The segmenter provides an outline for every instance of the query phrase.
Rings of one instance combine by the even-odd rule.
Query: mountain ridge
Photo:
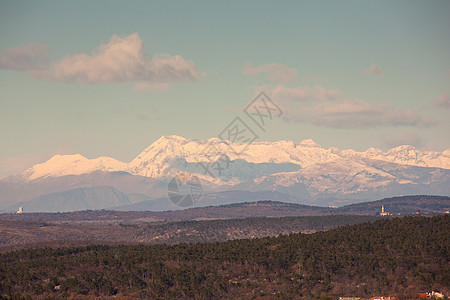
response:
[[[245,152],[239,155],[230,150],[229,144],[240,144],[212,138],[206,140],[196,139],[191,140],[178,136],[164,136],[154,142],[128,163],[122,162],[110,157],[101,157],[93,159],[88,159],[79,154],[69,155],[55,155],[46,162],[35,165],[18,175],[27,180],[32,180],[42,177],[51,177],[67,175],[78,175],[98,171],[125,171],[131,174],[155,178],[173,175],[169,170],[170,166],[169,162],[178,158],[183,158],[188,162],[201,162],[206,160],[202,152],[209,145],[213,145],[221,153],[226,155],[232,160],[241,159],[249,163],[290,163],[298,165],[303,168],[320,163],[324,163],[340,159],[358,160],[371,159],[406,165],[450,169],[450,149],[441,152],[433,151],[420,151],[409,145],[404,145],[393,148],[385,152],[375,148],[370,148],[363,152],[359,152],[352,149],[341,150],[335,147],[323,148],[311,139],[307,139],[297,143],[292,141],[262,142],[251,143]]]
[[[67,191],[78,188],[91,188],[97,186],[110,186],[127,195],[133,206],[139,200],[148,202],[147,208],[159,210],[178,209],[167,199],[168,183],[176,176],[197,176],[202,187],[203,195],[227,191],[242,191],[260,193],[278,192],[295,197],[299,203],[311,205],[340,206],[352,203],[399,195],[428,194],[450,195],[450,150],[441,152],[421,151],[407,145],[393,148],[386,152],[372,147],[361,153],[351,149],[343,150],[333,147],[326,149],[310,139],[299,141],[257,142],[250,144],[242,154],[235,153],[234,149],[247,145],[213,138],[206,140],[194,140],[176,136],[163,136],[144,150],[130,162],[126,163],[107,157],[88,159],[79,154],[71,155],[57,155],[45,162],[34,166],[17,175],[0,180],[0,211],[13,206],[43,196],[41,209],[48,209],[44,203],[51,193]],[[225,203],[242,201],[246,196],[241,194],[234,199],[224,198]],[[206,201],[199,201],[194,205],[204,205],[211,202],[221,204],[218,199],[210,199]],[[108,199],[98,199],[107,205]],[[75,200],[83,204],[84,199],[80,198]]]

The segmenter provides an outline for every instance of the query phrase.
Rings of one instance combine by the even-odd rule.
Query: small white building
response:
[[[24,213],[23,208],[23,206],[20,206],[18,211],[15,213],[19,214]]]

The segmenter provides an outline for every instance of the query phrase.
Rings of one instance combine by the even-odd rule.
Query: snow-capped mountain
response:
[[[391,163],[377,160],[352,161],[347,159],[339,159],[331,162],[321,163],[291,172],[273,174],[254,179],[249,183],[242,183],[248,186],[254,191],[263,190],[274,190],[290,194],[294,192],[297,196],[301,195],[305,197],[323,197],[340,195],[342,197],[352,198],[359,197],[382,196],[412,194],[425,194],[430,193],[446,195],[450,193],[450,170],[430,167],[421,167]]]
[[[330,148],[330,151],[337,152],[339,156],[352,159],[358,158],[359,159],[371,159],[407,165],[426,167],[433,167],[449,169],[450,167],[450,148],[442,152],[430,151],[420,151],[409,145],[403,145],[391,149],[385,153],[380,150],[381,149],[371,148],[363,152],[357,152],[353,150],[345,150],[341,151],[335,148]]]
[[[78,154],[74,155],[56,155],[46,162],[32,167],[20,175],[30,181],[42,177],[55,177],[67,175],[77,175],[99,171],[125,171],[131,174],[155,178],[159,178],[170,175],[169,171],[173,168],[176,161],[183,160],[188,164],[195,164],[199,162],[211,162],[211,156],[207,156],[208,148],[214,148],[214,155],[224,155],[232,161],[240,160],[252,164],[270,163],[275,164],[292,164],[297,165],[302,169],[334,161],[334,165],[341,163],[344,168],[348,161],[358,162],[362,169],[369,170],[363,160],[376,160],[404,165],[450,169],[450,148],[443,152],[421,151],[407,145],[397,147],[385,152],[379,149],[371,148],[363,152],[358,152],[351,149],[347,150],[340,150],[336,148],[325,149],[310,139],[296,143],[292,141],[264,142],[251,143],[241,155],[233,151],[242,144],[212,138],[207,140],[190,140],[177,136],[163,136],[147,148],[128,164],[109,157],[102,157],[94,159],[88,159]]]
[[[71,189],[101,186],[110,186],[128,195],[135,193],[130,199],[145,199],[159,197],[167,191],[167,182],[177,173],[191,173],[200,177],[205,192],[241,190],[242,191],[276,191],[301,197],[309,204],[319,204],[317,199],[322,199],[321,205],[333,205],[340,201],[359,201],[402,194],[431,194],[450,195],[450,148],[442,152],[421,151],[407,145],[396,147],[386,152],[373,148],[360,152],[351,149],[341,150],[334,147],[326,149],[309,139],[301,141],[256,142],[251,144],[240,154],[235,153],[235,149],[243,149],[246,145],[212,138],[207,140],[192,140],[177,136],[163,136],[147,148],[128,164],[109,157],[88,159],[80,155],[56,155],[46,162],[34,166],[17,175],[0,181],[0,205],[28,201],[52,192],[60,192]],[[227,163],[215,177],[205,171],[204,165],[213,165],[221,160]]]
[[[73,155],[56,155],[44,163],[35,165],[22,173],[21,176],[28,180],[32,180],[44,177],[58,177],[68,175],[79,175],[89,173],[96,171],[106,171],[108,172],[125,170],[127,168],[127,164],[110,157],[101,157],[94,159],[88,159],[79,154]]]

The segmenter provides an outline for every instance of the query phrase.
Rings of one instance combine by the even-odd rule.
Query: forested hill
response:
[[[450,210],[450,197],[446,196],[422,195],[411,195],[409,196],[403,196],[387,198],[375,201],[353,204],[336,209],[335,213],[348,214],[365,214],[370,215],[380,212],[381,206],[384,206],[386,212],[393,214],[409,214],[417,212],[429,214],[443,213]]]
[[[174,299],[196,298],[201,299],[225,299],[261,297],[266,299],[281,298],[313,299],[317,296],[353,296],[364,297],[386,295],[415,295],[419,292],[437,290],[449,295],[450,269],[450,215],[431,217],[410,217],[387,219],[310,234],[295,234],[257,239],[250,239],[211,243],[139,246],[115,246],[95,245],[84,247],[24,250],[0,254],[0,292],[3,296],[17,298],[21,295],[35,298],[80,296],[84,298],[100,296],[139,297]]]
[[[385,205],[385,210],[392,214],[410,215],[418,211],[425,214],[441,214],[450,209],[450,197],[444,196],[416,195],[418,196],[406,196],[387,198],[380,200],[349,205],[338,208],[322,207],[275,201],[270,200],[230,204],[226,205],[191,208],[181,210],[157,212],[153,211],[124,211],[102,210],[89,210],[60,213],[46,213],[0,214],[0,220],[35,221],[73,223],[125,223],[156,222],[190,220],[223,219],[232,219],[254,217],[312,216],[341,214],[350,215],[378,215],[381,211],[381,206]]]

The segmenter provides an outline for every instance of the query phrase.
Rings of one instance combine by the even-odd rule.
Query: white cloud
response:
[[[266,64],[256,67],[249,63],[247,63],[243,69],[243,75],[258,75],[262,73],[266,74],[268,80],[275,82],[289,82],[294,80],[298,78],[298,71],[295,69],[285,66],[287,65],[272,63]]]
[[[319,85],[315,85],[314,87],[303,86],[299,86],[292,88],[287,87],[283,84],[279,84],[272,88],[266,86],[257,88],[260,91],[270,90],[270,95],[276,99],[288,99],[294,101],[298,101],[302,102],[310,100],[321,100],[319,101],[328,100],[335,100],[343,97],[342,93],[336,89],[326,89]]]
[[[45,45],[38,45],[31,43],[23,48],[10,48],[6,49],[0,53],[0,69],[5,69],[19,71],[29,71],[42,70],[48,68],[49,62],[47,57],[48,47]]]
[[[203,76],[197,70],[195,64],[191,61],[186,61],[181,55],[157,54],[153,58],[147,55],[144,50],[144,43],[137,33],[122,38],[113,34],[108,44],[101,44],[91,55],[85,54],[78,54],[71,56],[67,56],[56,62],[51,67],[46,57],[47,47],[43,45],[29,45],[24,48],[7,49],[0,56],[0,68],[24,71],[28,71],[31,76],[55,81],[72,82],[91,84],[122,82],[138,82],[134,88],[139,91],[159,89],[164,91],[170,83],[194,81]]]
[[[385,74],[384,73],[376,64],[372,62],[370,66],[369,67],[364,69],[365,73],[369,74],[373,74],[379,77],[381,77]]]
[[[329,127],[344,128],[365,128],[383,126],[404,126],[427,127],[435,125],[435,121],[422,119],[417,113],[409,109],[403,110],[395,108],[387,104],[377,104],[371,103],[358,99],[346,99],[338,101],[333,101],[325,103],[320,103],[311,108],[311,122],[316,125]]]
[[[88,83],[121,82],[131,82],[136,81],[165,83],[181,81],[193,81],[202,76],[200,75],[192,61],[185,61],[181,55],[172,56],[167,54],[160,54],[152,58],[144,53],[144,45],[139,35],[135,33],[124,38],[113,35],[108,44],[101,45],[93,55],[81,54],[65,57],[55,64],[52,79],[60,81]]]
[[[387,104],[378,104],[366,102],[360,99],[356,99],[346,98],[339,90],[333,89],[328,89],[317,85],[313,87],[301,86],[290,88],[280,84],[274,87],[261,87],[257,88],[257,92],[262,90],[266,91],[273,100],[278,103],[284,113],[283,118],[288,121],[313,124],[319,126],[337,128],[364,128],[384,126],[399,126],[430,127],[436,125],[436,121],[432,119],[424,119],[418,114],[412,110],[408,109],[399,109]]]
[[[448,93],[442,93],[436,98],[432,100],[432,105],[439,108],[450,109],[450,97]]]

